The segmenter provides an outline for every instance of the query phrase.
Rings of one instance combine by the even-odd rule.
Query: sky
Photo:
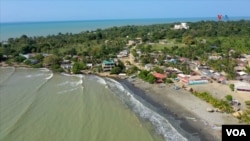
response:
[[[157,18],[181,18],[204,17],[216,17],[218,14],[227,15],[230,17],[250,17],[250,9],[249,11],[250,0],[0,0],[0,23],[9,22],[21,22],[44,21],[58,21],[81,20],[90,20],[113,19],[134,19]]]

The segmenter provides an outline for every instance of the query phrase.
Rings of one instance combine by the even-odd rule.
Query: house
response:
[[[219,48],[215,45],[210,46],[211,49],[215,49]]]
[[[156,58],[157,56],[157,54],[153,52],[148,54],[150,55],[150,57]]]
[[[140,57],[142,54],[141,50],[136,50],[136,52]]]
[[[31,55],[29,54],[18,54],[21,56],[27,58],[25,59],[30,59],[31,57]]]
[[[135,45],[136,42],[133,40],[129,40],[127,45],[130,46]]]
[[[173,59],[168,60],[169,63],[173,63],[176,64],[177,62],[177,60],[172,58]]]
[[[93,64],[92,63],[88,63],[85,65],[89,68],[92,68],[93,66]]]
[[[247,74],[247,73],[243,71],[240,71],[236,73],[240,76],[248,75]]]
[[[25,59],[30,59],[35,57],[37,54],[35,53],[28,53],[26,54],[18,54],[21,56],[27,58]]]
[[[210,67],[205,65],[202,65],[198,66],[198,69],[201,70],[209,70],[210,68]]]
[[[143,67],[148,71],[149,71],[153,69],[155,67],[151,64],[147,64]]]
[[[234,90],[237,91],[243,91],[250,92],[250,83],[244,82],[238,82],[234,83]]]
[[[117,58],[127,57],[129,53],[128,50],[124,50],[120,52],[117,56]]]
[[[234,67],[234,69],[236,72],[240,72],[245,70],[245,67],[241,66],[238,66]]]
[[[142,38],[138,37],[135,39],[137,43],[142,44],[143,42],[142,43]]]
[[[73,67],[73,65],[71,64],[61,64],[61,68],[65,69],[69,70],[67,69],[72,69]]]
[[[220,56],[212,55],[207,58],[210,60],[218,60],[223,58]]]
[[[208,79],[206,77],[198,75],[193,76],[189,75],[182,74],[178,74],[177,76],[181,82],[182,82],[188,85],[200,84],[204,84],[208,83]]]
[[[180,57],[179,60],[181,62],[188,62],[189,60],[189,59],[184,57]]]
[[[226,77],[225,77],[221,74],[217,72],[211,71],[211,78],[218,82],[219,83],[226,83]]]
[[[250,75],[243,75],[245,76],[241,76],[241,78],[242,80],[250,82]]]
[[[103,71],[110,71],[113,70],[111,69],[115,67],[115,63],[114,60],[104,60],[102,63],[102,67]]]
[[[164,74],[159,73],[155,73],[153,74],[156,79],[156,82],[159,83],[163,83],[165,81],[166,77],[166,75]]]

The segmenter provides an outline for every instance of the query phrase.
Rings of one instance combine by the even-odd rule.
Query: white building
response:
[[[179,24],[175,24],[174,26],[174,29],[178,30],[179,29],[189,29],[189,26],[187,26],[187,23],[183,23]]]
[[[118,58],[127,57],[129,53],[128,50],[124,50],[120,52],[117,56]]]
[[[235,92],[236,91],[243,91],[250,92],[250,84],[246,82],[236,82],[234,85]]]

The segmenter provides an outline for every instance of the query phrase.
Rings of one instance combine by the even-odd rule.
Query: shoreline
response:
[[[108,75],[100,73],[93,73],[92,75],[96,75],[102,77],[106,77],[114,79],[120,83],[134,93],[134,95],[138,97],[144,101],[147,106],[152,106],[155,111],[159,114],[168,120],[173,120],[169,122],[179,131],[180,128],[182,135],[192,141],[212,141],[221,141],[221,124],[239,124],[237,119],[231,115],[223,113],[210,113],[206,111],[207,106],[212,107],[211,105],[200,99],[196,97],[189,92],[182,89],[178,90],[174,90],[172,85],[165,85],[164,87],[160,87],[160,84],[150,84],[138,78],[132,79],[135,81],[130,81],[121,77],[117,75]],[[20,66],[0,66],[0,67],[9,67],[24,68]],[[181,121],[179,125],[177,125],[177,121]],[[198,107],[204,108],[199,110]],[[28,69],[29,67],[23,67]],[[83,75],[89,75],[88,73]]]
[[[180,125],[174,125],[172,124],[176,124],[171,122],[171,123],[174,127],[182,130],[182,134],[189,140],[214,141],[221,141],[221,124],[239,124],[237,119],[232,116],[232,115],[224,113],[210,113],[206,111],[207,106],[212,107],[211,105],[200,99],[196,97],[189,92],[182,89],[178,90],[174,90],[172,86],[165,86],[164,88],[158,87],[161,85],[154,84],[150,84],[139,79],[135,77],[134,81],[125,80],[121,79],[115,79],[119,82],[133,92],[137,96],[155,109],[157,110],[157,112],[169,120],[169,116],[172,117],[174,122],[180,121]]]

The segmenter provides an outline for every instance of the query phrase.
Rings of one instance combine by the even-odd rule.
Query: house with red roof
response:
[[[166,75],[164,74],[158,73],[156,72],[153,74],[156,79],[156,82],[159,83],[163,83],[165,81],[166,77]]]

